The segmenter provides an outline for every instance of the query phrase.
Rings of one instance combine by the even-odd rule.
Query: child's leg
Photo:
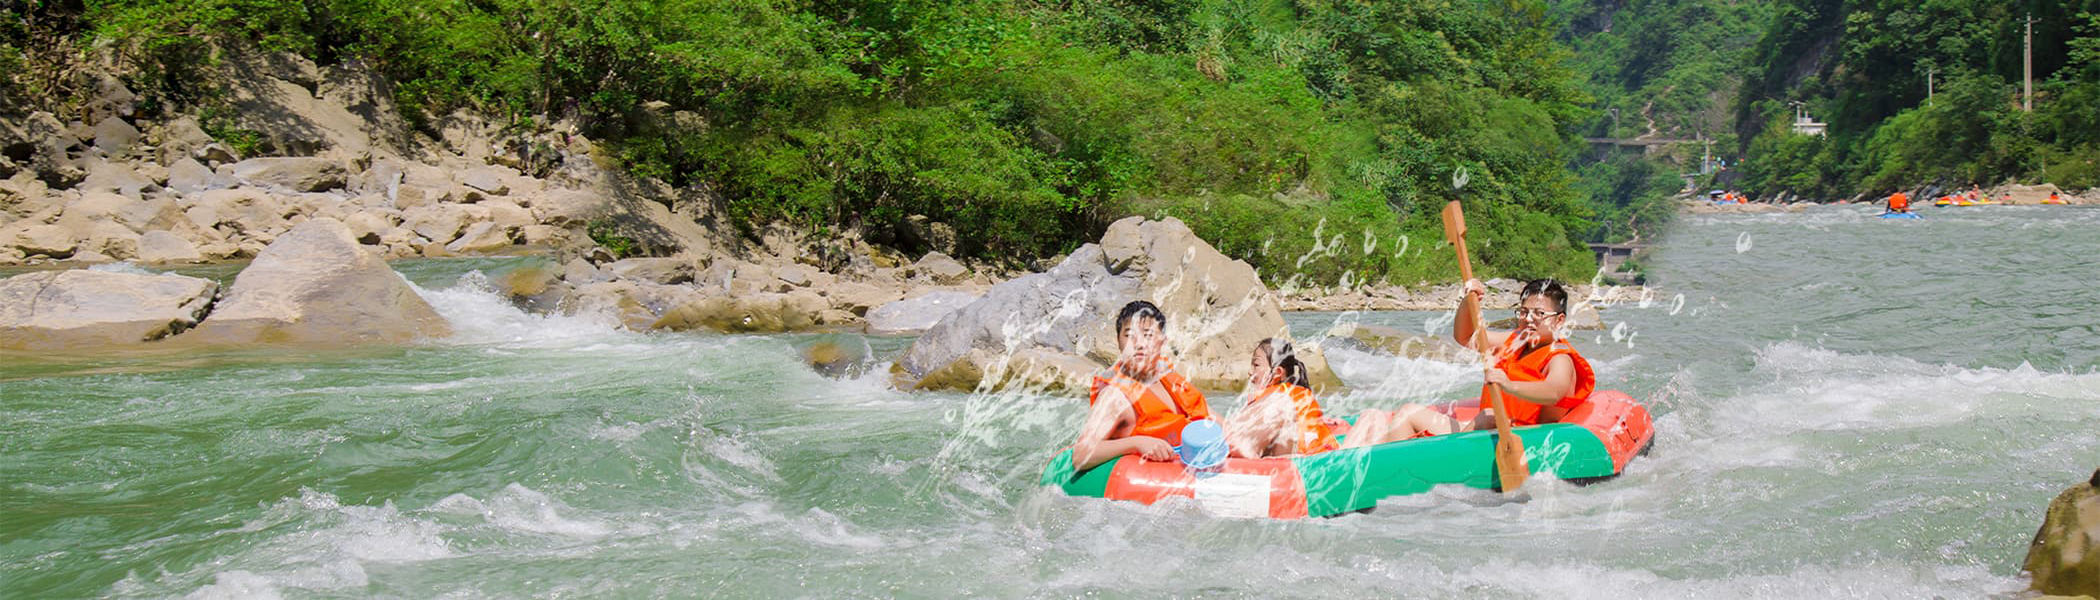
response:
[[[1349,432],[1344,438],[1342,448],[1356,448],[1380,443],[1384,438],[1390,425],[1389,413],[1373,409],[1363,411],[1351,427]]]

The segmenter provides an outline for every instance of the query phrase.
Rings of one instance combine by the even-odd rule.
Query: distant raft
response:
[[[1888,212],[1880,215],[1880,218],[1887,219],[1923,219],[1922,215],[1911,212]]]
[[[1148,505],[1175,496],[1193,499],[1211,513],[1222,517],[1292,519],[1337,515],[1372,508],[1383,498],[1424,493],[1439,485],[1454,484],[1483,489],[1499,488],[1493,457],[1496,432],[1485,430],[1414,439],[1298,457],[1254,459],[1232,458],[1216,469],[1192,473],[1179,461],[1150,461],[1134,455],[1121,456],[1087,471],[1074,472],[1071,450],[1062,451],[1045,469],[1040,483],[1061,488],[1068,495],[1134,501]],[[1598,391],[1583,405],[1567,413],[1563,422],[1515,428],[1514,433],[1522,439],[1530,472],[1584,483],[1616,476],[1652,443],[1653,425],[1650,413],[1634,399],[1618,391]],[[1459,408],[1453,416],[1468,420],[1479,412],[1477,408]]]

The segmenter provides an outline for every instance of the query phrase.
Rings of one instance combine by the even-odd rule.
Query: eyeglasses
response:
[[[1517,308],[1514,312],[1517,319],[1522,320],[1539,320],[1559,315],[1564,313],[1527,308]]]

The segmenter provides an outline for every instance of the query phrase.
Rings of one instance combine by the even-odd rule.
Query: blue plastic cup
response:
[[[1229,448],[1224,439],[1222,428],[1216,421],[1206,419],[1192,422],[1184,428],[1181,435],[1182,445],[1176,448],[1181,460],[1187,468],[1199,470],[1212,468],[1222,465],[1229,453]]]

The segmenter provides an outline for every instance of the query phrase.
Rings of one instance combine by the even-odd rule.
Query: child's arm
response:
[[[1477,311],[1480,302],[1479,298],[1485,295],[1486,288],[1478,278],[1464,282],[1461,300],[1454,325],[1453,337],[1456,342],[1468,348],[1473,348],[1472,340],[1476,330],[1476,323],[1463,316]],[[1487,353],[1492,355],[1501,353],[1502,341],[1508,336],[1508,332],[1478,328]]]
[[[1499,386],[1505,393],[1505,400],[1513,399],[1544,406],[1554,406],[1562,399],[1574,391],[1576,380],[1573,359],[1565,354],[1554,356],[1549,362],[1543,380],[1522,382],[1510,381],[1506,373],[1499,369],[1490,369],[1487,376],[1488,382]]]
[[[1129,401],[1119,390],[1112,387],[1103,391],[1090,409],[1078,440],[1073,447],[1074,470],[1086,470],[1124,454],[1137,453],[1153,460],[1170,460],[1173,455],[1172,447],[1163,440],[1147,436],[1137,435],[1114,439],[1108,439],[1130,410]]]
[[[1236,413],[1223,424],[1232,455],[1247,458],[1261,458],[1268,455],[1270,450],[1283,435],[1288,419],[1279,408],[1277,398],[1265,397],[1256,400],[1254,404]]]

